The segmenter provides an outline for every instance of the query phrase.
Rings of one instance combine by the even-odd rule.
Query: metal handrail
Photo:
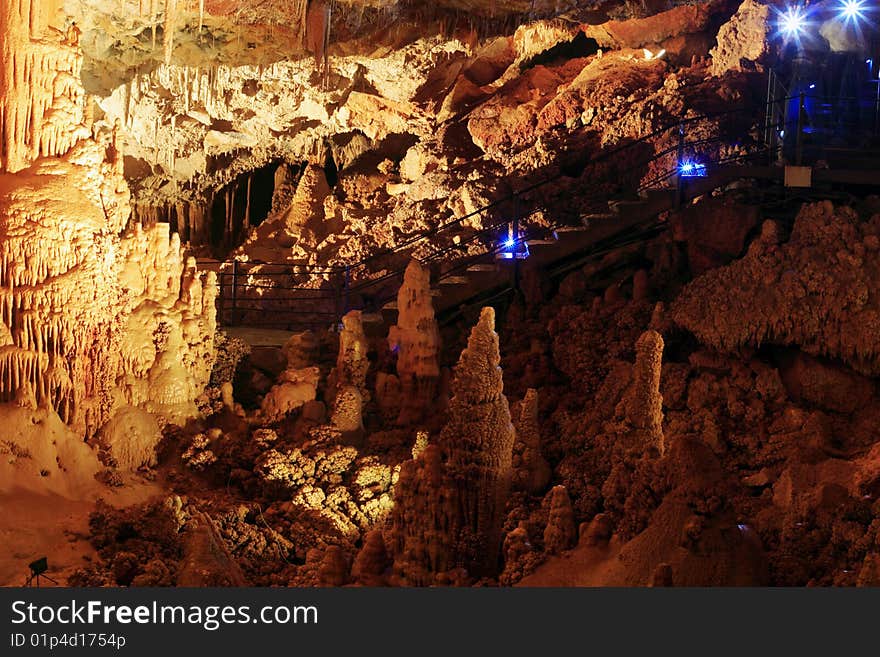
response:
[[[410,236],[392,247],[385,248],[351,264],[338,266],[231,261],[233,272],[220,272],[221,277],[232,275],[232,311],[249,309],[234,307],[246,299],[237,299],[237,275],[247,275],[256,267],[282,267],[283,271],[258,271],[254,275],[262,277],[282,277],[306,274],[322,274],[334,278],[342,276],[343,282],[335,284],[331,282],[331,288],[281,287],[273,285],[246,284],[244,289],[277,289],[325,294],[321,296],[299,297],[271,297],[270,301],[301,301],[334,300],[338,304],[335,312],[283,310],[290,314],[323,315],[340,317],[347,309],[348,296],[362,294],[371,289],[380,289],[392,279],[402,278],[406,267],[400,267],[375,278],[365,278],[352,285],[352,275],[368,269],[368,265],[386,256],[400,255],[423,240],[437,237],[473,218],[504,205],[568,176],[563,166],[561,171],[510,193],[464,215],[430,229]],[[700,146],[729,142],[723,135],[689,141],[684,138],[686,127],[696,123],[728,116],[755,112],[753,106],[744,106],[680,119],[640,137],[599,153],[583,164],[583,169],[600,164],[677,129],[680,136],[677,144],[652,153],[650,157],[628,166],[622,174],[645,169],[655,162],[676,153],[680,156],[684,149],[693,150]],[[510,224],[510,219],[502,219],[476,230],[466,240],[442,246],[419,260],[424,264],[430,264],[453,252],[462,250]],[[493,246],[467,257],[439,276],[440,281],[480,260],[484,260],[511,247],[498,244],[496,240]],[[762,148],[703,164],[714,165],[756,157],[772,150],[765,131]],[[676,176],[678,169],[673,167],[640,184],[635,190],[640,193]],[[767,100],[765,114],[768,119],[772,116],[774,106],[808,96],[797,94]],[[778,130],[785,122],[778,124],[756,116],[753,123]],[[561,224],[557,223],[540,231],[545,235],[556,230]],[[539,210],[537,205],[519,218],[526,218]],[[516,244],[535,237],[515,236]],[[347,303],[339,305],[340,296],[344,296]],[[810,95],[811,99],[832,97]],[[243,266],[246,271],[236,271]]]

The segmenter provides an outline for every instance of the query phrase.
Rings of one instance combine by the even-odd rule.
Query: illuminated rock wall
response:
[[[4,56],[0,111],[3,139],[0,190],[0,401],[10,401],[21,391],[32,391],[37,404],[55,411],[79,436],[92,436],[119,408],[137,405],[173,421],[196,414],[194,401],[207,383],[213,359],[215,276],[198,274],[194,261],[185,259],[177,235],[169,235],[168,224],[126,228],[130,215],[129,190],[121,173],[121,156],[115,143],[105,146],[91,140],[85,121],[83,90],[78,77],[81,58],[75,27],[64,33],[50,26],[53,13],[48,3],[33,2],[29,5],[3,0],[0,4],[0,45]]]

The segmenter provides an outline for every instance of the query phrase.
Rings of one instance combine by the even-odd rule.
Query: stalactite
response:
[[[165,62],[166,66],[171,63],[171,54],[174,49],[174,25],[177,18],[177,0],[165,0],[165,21],[163,25],[162,43],[165,53]]]
[[[155,52],[156,44],[156,27],[157,5],[157,0],[150,0],[150,12],[151,34],[151,51]]]
[[[201,34],[203,29],[204,19],[204,0],[198,0],[199,4],[199,16],[198,33],[198,37],[201,38]]]
[[[85,98],[79,79],[82,57],[78,42],[79,28],[71,24],[64,39],[48,29],[50,11],[41,3],[20,3],[13,0],[1,0],[0,5],[0,49],[4,54],[0,75],[0,154],[0,170],[17,171],[26,167],[39,155],[50,157],[64,153],[79,140],[89,136],[85,115]]]
[[[0,66],[0,169],[17,172],[41,156],[52,160],[44,167],[35,167],[19,186],[11,175],[0,189],[0,400],[11,400],[19,390],[32,391],[36,402],[55,411],[82,436],[90,436],[108,419],[115,402],[156,406],[157,412],[195,414],[193,400],[206,384],[213,352],[215,276],[195,273],[194,263],[187,263],[186,277],[179,238],[156,215],[152,229],[136,226],[122,234],[129,217],[129,191],[123,177],[119,124],[115,124],[109,149],[91,140],[89,111],[79,77],[82,60],[78,28],[69,27],[64,41],[47,29],[48,3],[0,0],[0,48],[7,55]],[[127,369],[126,362],[147,360],[145,366],[137,371]],[[155,332],[160,330],[165,346],[157,352]],[[162,411],[163,399],[174,403]],[[141,91],[133,84],[130,98]],[[156,308],[162,308],[162,329]]]

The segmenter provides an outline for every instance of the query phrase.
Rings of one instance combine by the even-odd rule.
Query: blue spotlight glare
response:
[[[799,38],[805,29],[806,17],[803,11],[800,7],[789,7],[781,16],[778,23],[781,33],[787,38]]]
[[[847,21],[857,21],[863,18],[866,10],[864,0],[843,0],[839,7],[839,13],[842,18]]]
[[[499,243],[499,250],[495,257],[506,260],[520,260],[525,259],[530,255],[528,247],[524,238],[521,236],[517,238],[508,237]]]
[[[682,161],[678,167],[679,175],[682,177],[703,177],[707,176],[705,164],[692,161]]]

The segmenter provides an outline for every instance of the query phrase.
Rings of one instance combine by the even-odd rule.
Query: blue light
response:
[[[705,177],[707,174],[705,164],[689,161],[682,161],[678,167],[679,175],[682,177]]]
[[[816,84],[810,84],[809,87],[809,89],[815,89]]]
[[[521,235],[517,237],[509,236],[501,241],[496,256],[497,258],[507,260],[521,260],[529,257],[529,250],[524,237]]]
[[[864,0],[843,0],[839,8],[839,15],[846,21],[857,21],[863,18],[866,10]]]
[[[806,17],[803,11],[800,7],[789,7],[781,16],[778,22],[779,28],[784,37],[788,39],[798,39],[805,30],[806,22]]]

